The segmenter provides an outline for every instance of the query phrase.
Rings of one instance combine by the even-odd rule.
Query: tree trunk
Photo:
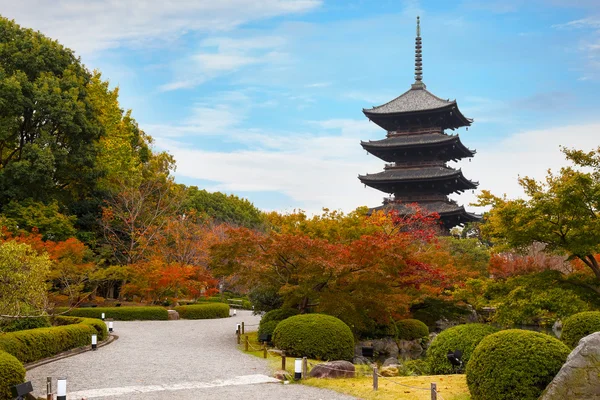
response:
[[[579,257],[594,273],[596,277],[597,280],[600,281],[600,267],[594,255],[587,255],[583,257]]]

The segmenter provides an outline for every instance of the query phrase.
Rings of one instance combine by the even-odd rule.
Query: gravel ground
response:
[[[187,400],[210,399],[276,400],[289,398],[295,400],[332,399],[353,399],[351,397],[328,391],[300,385],[283,385],[279,383],[268,383],[270,373],[265,360],[244,354],[235,348],[235,327],[237,323],[258,324],[259,318],[246,311],[239,311],[237,316],[225,319],[201,320],[114,322],[114,332],[120,338],[107,346],[31,369],[27,373],[27,379],[31,380],[37,396],[45,396],[46,377],[53,376],[56,389],[56,377],[67,377],[68,399],[169,399],[174,398]]]

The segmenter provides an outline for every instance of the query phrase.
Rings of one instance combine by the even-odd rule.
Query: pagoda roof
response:
[[[386,169],[385,171],[373,174],[368,174],[363,176],[359,175],[359,179],[364,182],[388,181],[393,182],[409,181],[428,180],[432,179],[436,180],[448,178],[459,178],[466,180],[460,169],[457,170],[452,168],[440,166],[429,166],[427,167],[401,168]],[[473,182],[474,188],[477,187]]]
[[[426,89],[424,84],[419,85],[415,84],[406,92],[394,99],[382,105],[374,107],[370,109],[363,109],[364,114],[394,114],[443,109],[456,106],[456,101],[445,100],[438,97],[433,94]]]
[[[364,148],[368,147],[379,148],[384,148],[403,147],[425,145],[445,143],[450,143],[459,141],[458,135],[449,135],[437,133],[429,133],[425,134],[414,134],[393,136],[381,140],[369,141],[367,142],[361,141],[361,145]]]
[[[403,215],[411,214],[415,212],[415,205],[427,212],[432,213],[438,213],[445,224],[449,225],[446,220],[451,220],[459,224],[467,222],[476,222],[481,220],[483,216],[476,214],[467,212],[464,208],[453,201],[434,201],[432,202],[410,203],[388,203],[381,206],[369,209],[369,213],[376,211],[387,211],[394,210]]]

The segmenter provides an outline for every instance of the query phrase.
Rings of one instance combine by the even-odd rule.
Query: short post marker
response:
[[[376,391],[378,390],[378,370],[377,366],[374,366],[373,369],[373,390]]]
[[[437,387],[436,383],[431,383],[431,400],[437,400]]]
[[[104,322],[105,318],[105,313],[103,313],[105,312],[101,313],[101,318]]]
[[[294,379],[296,380],[300,380],[302,377],[302,360],[301,358],[297,358],[295,359],[294,370]]]
[[[47,395],[46,399],[49,400],[53,400],[52,385],[52,377],[47,377],[47,388],[46,386]]]
[[[266,360],[267,356],[267,346],[266,342],[263,342],[263,356]]]
[[[239,345],[241,342],[241,335],[239,331],[238,330],[236,337],[237,335],[237,344]]]
[[[108,330],[111,334],[113,331],[113,321],[109,321],[108,326]]]
[[[65,378],[58,378],[57,383],[57,400],[66,400],[67,398],[67,379]]]
[[[248,352],[249,348],[249,339],[247,335],[245,337],[245,351]]]
[[[285,351],[282,351],[281,354],[281,359],[282,363],[281,365],[281,369],[285,371],[286,369],[286,356]]]
[[[243,321],[241,323],[241,334],[244,334],[245,332],[245,325]]]
[[[307,357],[303,357],[302,360],[302,377],[306,379],[308,375],[308,366]]]
[[[97,350],[97,334],[92,334],[91,339],[91,346],[93,351]]]

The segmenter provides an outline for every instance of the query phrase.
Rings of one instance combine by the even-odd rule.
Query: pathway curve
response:
[[[281,399],[308,400],[320,399],[343,400],[353,398],[333,392],[300,385],[285,385],[273,382],[265,360],[244,354],[236,348],[234,331],[237,323],[258,324],[259,318],[248,311],[238,311],[238,316],[223,319],[201,320],[114,322],[114,329],[119,339],[107,346],[37,367],[27,372],[27,379],[32,381],[36,396],[45,396],[46,377],[67,377],[68,399],[74,400],[87,399],[181,399],[185,400],[212,399],[277,400]]]

